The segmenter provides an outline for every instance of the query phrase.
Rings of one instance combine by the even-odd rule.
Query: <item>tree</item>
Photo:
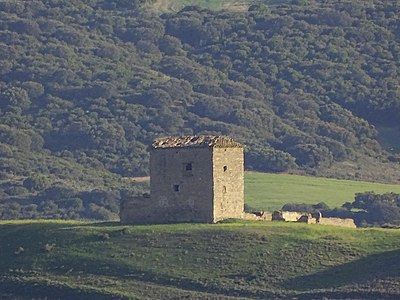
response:
[[[16,87],[8,87],[0,92],[0,109],[11,109],[15,107],[22,109],[20,110],[25,110],[29,108],[31,104],[28,93],[24,89]]]
[[[45,176],[36,174],[26,178],[23,182],[23,186],[31,191],[41,191],[45,189],[49,186],[49,183],[46,177]]]
[[[400,195],[393,193],[388,193],[380,195],[373,192],[368,192],[364,193],[357,193],[354,201],[352,204],[352,208],[364,210],[367,214],[366,215],[366,221],[369,223],[376,223],[381,224],[385,223],[396,224],[400,224]]]

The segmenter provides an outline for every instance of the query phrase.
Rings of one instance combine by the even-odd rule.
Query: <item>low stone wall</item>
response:
[[[120,223],[125,224],[139,225],[146,224],[164,224],[171,223],[194,222],[199,222],[203,223],[207,221],[207,216],[205,216],[200,212],[194,211],[192,207],[188,205],[167,205],[154,200],[149,194],[128,199],[121,201],[120,208]],[[212,221],[211,217],[209,217],[209,223],[213,222]]]
[[[123,224],[145,224],[153,222],[154,220],[153,212],[154,210],[150,201],[150,198],[147,194],[142,196],[133,198],[134,199],[129,199],[121,202],[120,207],[120,222]]]
[[[309,224],[317,224],[318,222],[317,218],[312,217],[309,213],[308,215],[304,215],[299,218],[297,222],[303,222]]]
[[[272,221],[272,213],[270,212],[244,212],[242,218],[242,219],[252,221]]]
[[[321,213],[311,213],[313,214],[301,212],[277,211],[272,212],[272,220],[275,221],[298,222],[301,222],[309,224],[317,224],[337,226],[344,227],[352,228],[356,228],[356,226],[353,219],[347,218],[348,219],[336,218],[326,218],[322,217]]]
[[[328,225],[344,227],[352,228],[356,228],[356,226],[353,219],[347,218],[344,219],[340,218],[326,218],[322,217],[319,221],[319,223],[317,224]]]
[[[299,212],[281,211],[274,211],[272,215],[272,220],[277,221],[278,221],[297,222],[302,216],[307,215],[307,213]]]
[[[149,195],[143,195],[121,203],[120,218],[122,224],[139,224],[164,223],[172,218],[169,214],[175,216],[175,222],[190,221],[196,221],[194,220],[188,220],[186,217],[191,213],[186,211],[187,208],[183,207],[179,208],[179,211],[175,210],[171,212],[165,209],[161,212],[155,207]],[[337,226],[351,228],[356,228],[354,220],[349,218],[345,219],[337,218],[325,218],[320,215],[322,214],[312,214],[300,212],[276,211],[274,212],[244,212],[242,216],[242,220],[257,221],[278,221],[301,222],[309,224],[317,224]]]

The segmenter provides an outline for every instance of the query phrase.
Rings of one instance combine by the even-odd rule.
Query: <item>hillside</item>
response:
[[[40,222],[26,222],[0,223],[0,254],[0,297],[24,299],[41,298],[46,296],[79,299],[95,298],[100,299],[256,299],[279,298],[316,299],[327,298],[398,299],[400,295],[399,281],[400,255],[399,241],[400,234],[399,230],[367,229],[346,229],[323,226],[277,223],[232,223],[212,225],[187,224],[179,225],[121,227],[105,223]]]
[[[396,139],[400,114],[398,81],[400,53],[398,16],[400,12],[399,3],[391,1],[358,1],[324,4],[320,1],[292,1],[268,6],[269,1],[250,5],[247,11],[214,11],[193,7],[161,14],[153,9],[155,1],[94,0],[90,1],[43,0],[17,1],[6,0],[0,4],[0,207],[8,215],[21,210],[13,199],[32,205],[26,213],[37,212],[38,202],[30,202],[33,196],[47,197],[48,203],[38,209],[51,212],[51,217],[77,218],[73,213],[63,214],[55,209],[55,195],[63,193],[68,201],[60,205],[82,209],[84,217],[115,218],[116,208],[107,200],[143,192],[146,188],[123,178],[148,175],[148,145],[154,137],[164,135],[222,134],[231,136],[246,144],[246,169],[273,172],[294,172],[333,177],[395,182],[399,179],[399,157]]]

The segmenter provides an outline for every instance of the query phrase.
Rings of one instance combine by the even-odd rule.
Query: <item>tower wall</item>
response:
[[[213,208],[214,222],[228,218],[241,218],[244,210],[244,156],[242,147],[233,147],[229,148],[213,148],[213,177],[214,203]]]
[[[160,148],[162,149],[152,149],[150,162],[151,184],[151,199],[154,209],[158,214],[155,218],[160,222],[213,222],[213,173],[212,166],[213,148]]]

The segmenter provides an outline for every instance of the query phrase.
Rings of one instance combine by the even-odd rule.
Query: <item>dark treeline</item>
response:
[[[352,160],[361,155],[386,159],[387,155],[378,143],[376,126],[396,127],[400,116],[399,66],[400,62],[400,5],[395,1],[352,1],[324,4],[320,1],[295,1],[291,4],[278,6],[251,5],[248,12],[214,12],[193,7],[186,8],[179,12],[159,15],[146,9],[153,1],[99,0],[86,1],[46,0],[2,1],[0,5],[0,150],[1,194],[2,198],[23,196],[30,192],[21,181],[38,173],[59,181],[77,181],[99,186],[92,177],[114,176],[142,176],[148,173],[148,145],[154,137],[161,135],[220,134],[232,136],[246,144],[246,168],[264,171],[281,172],[296,169],[310,171],[327,168],[334,162]],[[111,180],[100,187],[106,191],[113,186]],[[399,156],[391,155],[389,160],[396,162]],[[101,173],[89,175],[87,170]]]

